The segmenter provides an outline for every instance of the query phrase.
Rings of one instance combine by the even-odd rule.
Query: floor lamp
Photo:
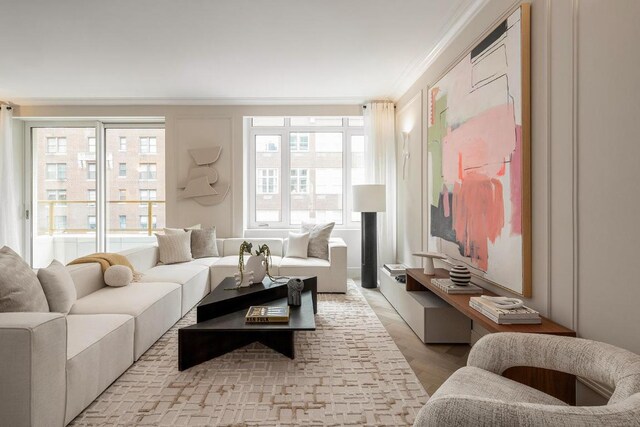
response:
[[[377,288],[377,212],[384,212],[386,208],[386,202],[385,185],[353,185],[353,211],[357,212],[361,212],[361,283],[363,288]]]

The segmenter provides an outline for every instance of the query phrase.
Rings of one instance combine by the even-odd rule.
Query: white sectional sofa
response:
[[[0,313],[0,426],[63,426],[71,421],[145,352],[150,346],[226,277],[237,271],[238,249],[244,238],[217,240],[220,257],[197,259],[187,263],[158,266],[158,247],[150,246],[121,252],[143,276],[142,282],[118,288],[105,286],[99,264],[81,264],[68,267],[77,290],[77,300],[68,315],[56,313]],[[341,239],[330,239],[329,261],[311,258],[306,260],[286,257],[286,239],[247,239],[256,246],[267,243],[272,251],[272,275],[318,276],[318,292],[346,292],[347,270],[347,247]]]

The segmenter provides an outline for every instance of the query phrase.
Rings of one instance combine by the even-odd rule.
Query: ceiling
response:
[[[272,103],[355,103],[370,99],[397,99],[423,71],[436,50],[479,6],[480,0],[136,0],[0,0],[0,26],[4,35],[0,39],[0,100],[24,104],[61,103],[207,103],[211,104]]]

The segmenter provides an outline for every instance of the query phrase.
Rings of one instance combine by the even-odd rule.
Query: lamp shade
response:
[[[368,184],[364,185],[352,185],[353,193],[353,210],[356,212],[384,212],[386,209],[386,202],[385,185],[375,184]]]

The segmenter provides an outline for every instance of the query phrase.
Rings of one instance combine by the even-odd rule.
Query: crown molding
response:
[[[445,26],[445,30],[438,42],[432,49],[412,62],[396,81],[392,88],[392,94],[391,98],[397,101],[418,79],[433,63],[443,50],[447,48],[459,33],[463,29],[473,20],[478,13],[490,0],[468,0],[463,6],[462,5]]]
[[[11,104],[21,106],[244,106],[293,105],[361,105],[368,99],[364,97],[339,97],[333,98],[315,97],[275,97],[253,98],[166,98],[121,98],[116,97],[112,98],[13,98]]]

